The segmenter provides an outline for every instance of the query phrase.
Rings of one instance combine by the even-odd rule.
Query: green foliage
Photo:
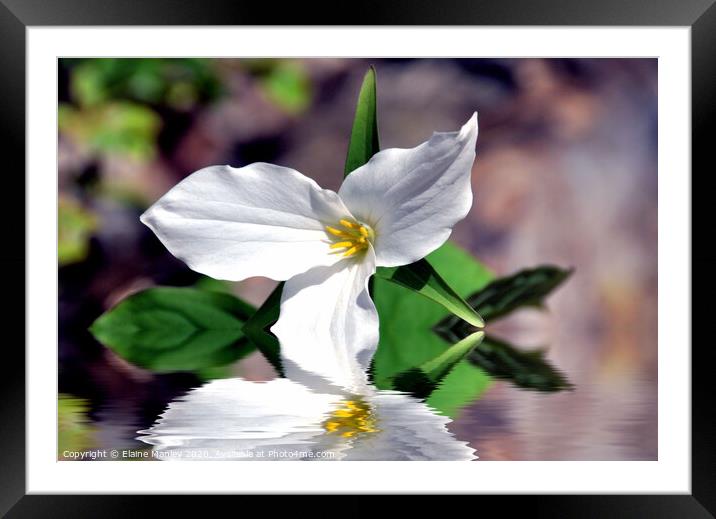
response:
[[[511,276],[498,279],[477,293],[468,298],[468,302],[477,309],[478,307],[487,320],[494,320],[511,312],[520,307],[527,306],[542,307],[544,297],[550,293],[568,277],[572,271],[552,266],[541,266],[536,268],[522,270]]]
[[[459,342],[460,338],[446,340],[428,330],[445,316],[445,308],[419,294],[385,280],[376,278],[374,299],[380,316],[380,343],[373,361],[372,370],[374,382],[379,388],[388,389],[400,386],[406,391],[406,373],[412,373],[415,387],[411,392],[427,398],[426,403],[442,414],[455,418],[463,406],[475,400],[489,386],[492,379],[485,372],[471,364],[464,358],[455,363],[439,382],[428,382],[415,376],[415,366],[423,366],[444,354],[451,342]],[[445,275],[445,281],[456,288],[460,296],[469,294],[486,285],[492,278],[492,274],[469,254],[452,243],[448,242],[426,258]]]
[[[78,60],[62,60],[63,64],[69,66],[70,76],[70,88],[73,100],[81,107],[92,107],[115,100],[126,100],[158,106],[167,106],[176,110],[185,110],[193,108],[199,101],[207,101],[216,98],[221,92],[221,84],[209,60],[192,58],[93,58]]]
[[[408,392],[419,398],[424,398],[431,394],[448,373],[480,343],[484,337],[484,332],[479,331],[468,336],[449,347],[436,357],[426,362],[421,365],[400,373],[392,378],[392,387],[397,390]]]
[[[485,333],[481,331],[472,334],[459,341],[447,349],[437,357],[423,364],[420,369],[426,376],[430,380],[436,383],[443,379],[455,365],[469,354],[484,339]]]
[[[156,372],[193,371],[224,365],[239,359],[254,350],[254,346],[246,340],[242,331],[243,324],[253,312],[254,308],[230,294],[204,291],[191,288],[159,287],[145,290],[129,297],[101,316],[92,325],[90,330],[97,339],[123,358],[137,365]]]
[[[426,400],[426,404],[442,414],[451,418],[457,418],[463,408],[480,398],[484,391],[490,387],[493,379],[481,369],[466,360],[456,364]]]
[[[430,328],[445,317],[445,308],[418,293],[379,277],[375,279],[374,299],[380,318],[380,343],[373,362],[373,371],[374,381],[378,387],[389,388],[391,379],[399,373],[421,365],[441,355],[452,341],[446,341],[435,334],[429,332]],[[426,258],[438,270],[444,273],[446,283],[457,288],[457,295],[469,294],[485,286],[492,278],[490,272],[470,255],[455,245],[448,242]]]
[[[478,313],[461,297],[450,286],[427,260],[423,259],[407,266],[392,268],[378,268],[377,276],[414,291],[439,304],[456,316],[475,328],[484,328],[484,322]]]
[[[266,96],[276,105],[289,114],[297,115],[305,111],[310,105],[313,96],[312,83],[304,67],[300,62],[288,61],[282,61],[276,66],[271,68],[265,76],[261,78],[260,82]]]
[[[364,78],[359,95],[346,159],[344,172],[345,176],[354,170],[368,162],[372,156],[380,150],[377,116],[376,70],[371,66]]]
[[[92,212],[82,207],[79,203],[67,197],[61,196],[58,200],[58,261],[61,266],[85,260],[89,250],[89,241],[92,233],[97,229],[98,219]]]
[[[153,157],[156,151],[156,140],[162,122],[157,114],[147,107],[129,102],[113,102],[80,110],[66,104],[60,105],[58,113],[59,128],[62,133],[93,151],[122,154],[138,160],[145,160]]]
[[[544,298],[571,275],[572,271],[548,265],[520,271],[513,275],[495,280],[488,285],[471,295],[467,299],[468,304],[476,310],[487,321],[495,320],[525,306],[542,307]],[[461,320],[453,316],[448,316],[435,327],[437,332],[445,336],[447,340],[454,340],[459,337],[463,336],[471,331]]]
[[[211,60],[188,58],[175,59],[94,58],[90,59],[64,59],[59,62],[68,71],[71,102],[61,104],[57,113],[60,132],[91,152],[124,155],[136,160],[149,160],[155,156],[157,139],[163,121],[156,111],[168,108],[177,111],[191,110],[198,102],[205,102],[216,98],[220,92],[220,83],[211,65]]]

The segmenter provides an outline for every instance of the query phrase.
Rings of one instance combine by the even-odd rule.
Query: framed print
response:
[[[715,8],[706,2],[598,7],[578,1],[566,11],[552,1],[532,10],[453,2],[436,11],[382,6],[373,20],[341,14],[319,26],[288,8],[271,18],[249,6],[152,3],[133,10],[131,4],[3,2],[1,61],[4,66],[2,139],[9,158],[6,221],[25,214],[25,228],[13,223],[3,260],[9,280],[7,323],[19,322],[25,309],[24,351],[7,348],[2,507],[19,517],[59,511],[58,501],[83,498],[85,515],[139,499],[120,494],[560,494],[539,502],[546,513],[576,515],[587,506],[597,514],[705,517],[714,511],[712,425],[709,402],[711,350],[692,340],[692,235],[708,217],[692,211],[692,170],[704,167],[713,111]],[[25,271],[25,306],[10,292],[20,293],[20,271]]]

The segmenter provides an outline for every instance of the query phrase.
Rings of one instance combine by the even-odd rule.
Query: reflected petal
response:
[[[226,379],[209,382],[174,401],[150,429],[143,431],[138,439],[152,445],[155,457],[166,460],[257,460],[272,461],[305,460],[468,460],[476,458],[473,449],[453,437],[446,426],[451,420],[439,415],[419,400],[397,392],[377,391],[362,396],[326,394],[315,392],[302,385],[287,379],[278,379],[267,382],[251,382],[241,379]]]
[[[323,435],[322,421],[327,417],[340,400],[340,396],[315,393],[304,386],[286,379],[278,379],[267,382],[253,382],[238,378],[217,380],[206,384],[173,401],[152,427],[142,433],[138,440],[154,445],[153,449],[161,459],[177,460],[236,459],[251,459],[266,451],[266,459],[284,459],[268,456],[270,451],[312,451],[319,443],[312,439]]]

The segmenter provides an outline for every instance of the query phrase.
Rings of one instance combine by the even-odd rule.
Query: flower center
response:
[[[344,257],[350,256],[366,250],[375,237],[374,232],[371,227],[366,224],[350,221],[346,219],[342,219],[336,227],[326,226],[326,230],[335,241],[330,245],[330,249],[336,249],[336,252],[342,252]]]
[[[369,404],[360,398],[353,400],[346,400],[342,402],[342,406],[335,410],[331,415],[322,425],[328,434],[339,434],[341,437],[348,438],[364,433],[374,433],[379,431],[376,418]]]

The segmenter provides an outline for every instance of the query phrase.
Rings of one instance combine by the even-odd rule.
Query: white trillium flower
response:
[[[344,460],[377,460],[390,461],[413,460],[476,460],[475,451],[464,442],[456,439],[446,428],[451,419],[437,414],[424,403],[408,395],[392,391],[367,390],[361,395],[320,393],[289,379],[277,379],[266,382],[253,382],[237,378],[212,381],[175,400],[149,430],[140,431],[138,439],[153,446],[154,457],[164,461],[230,460],[286,461],[305,460],[325,461]]]
[[[386,149],[374,155],[370,161],[347,176],[338,192],[323,189],[294,169],[263,163],[255,163],[238,169],[227,166],[213,166],[197,171],[175,186],[143,214],[140,220],[152,229],[169,251],[195,271],[214,278],[235,281],[258,275],[285,282],[282,294],[279,321],[270,329],[279,339],[284,370],[289,379],[294,368],[318,374],[334,384],[359,390],[367,384],[365,372],[378,345],[378,314],[368,291],[368,281],[378,266],[394,267],[414,263],[442,245],[449,238],[453,226],[467,215],[472,203],[471,175],[478,129],[475,113],[459,132],[436,133],[426,142],[412,149]]]

